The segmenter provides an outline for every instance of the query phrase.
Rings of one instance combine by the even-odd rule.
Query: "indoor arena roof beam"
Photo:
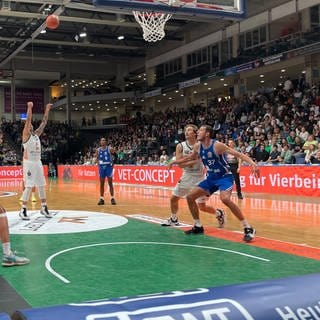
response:
[[[30,38],[26,40],[17,48],[13,51],[0,62],[0,68],[2,68],[8,63],[22,50],[27,46],[40,34],[42,30],[46,28],[46,25],[45,20],[32,34]],[[61,14],[65,9],[65,5],[71,2],[73,0],[65,0],[61,1],[61,5],[52,13],[58,16],[62,15]]]

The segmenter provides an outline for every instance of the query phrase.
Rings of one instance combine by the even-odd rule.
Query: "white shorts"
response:
[[[47,185],[46,184],[43,167],[41,161],[35,161],[37,162],[27,160],[23,160],[23,174],[25,187],[31,187],[35,186],[39,187]]]
[[[188,193],[195,187],[196,187],[198,183],[205,179],[205,176],[201,175],[202,176],[196,175],[191,175],[187,173],[184,173],[179,181],[173,190],[173,195],[180,198],[185,198]],[[203,203],[207,201],[209,199],[206,195],[205,197],[201,197],[197,199],[198,204],[199,203]]]

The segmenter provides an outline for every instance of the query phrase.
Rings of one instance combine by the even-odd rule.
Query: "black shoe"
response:
[[[98,205],[104,205],[105,204],[104,199],[100,199],[98,203]]]
[[[199,227],[197,226],[193,226],[192,229],[187,230],[183,233],[188,234],[202,234],[204,233],[204,229],[203,226]]]
[[[254,228],[250,227],[248,228],[244,228],[244,235],[243,240],[247,242],[249,242],[253,240],[255,236],[256,232],[256,230]]]
[[[116,202],[114,198],[111,198],[111,205],[116,205]]]
[[[54,217],[52,215],[48,210],[47,206],[45,205],[44,207],[43,205],[40,211],[40,213],[46,217],[46,218],[50,218]]]
[[[241,192],[239,193],[238,194],[238,199],[243,199],[243,196]]]
[[[27,209],[25,208],[21,208],[20,212],[19,213],[20,218],[23,220],[30,220],[30,218],[27,214]]]

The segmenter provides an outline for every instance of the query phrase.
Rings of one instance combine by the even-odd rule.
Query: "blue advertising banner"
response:
[[[0,313],[0,320],[10,320],[10,318],[7,314],[3,313]]]
[[[117,299],[103,300],[65,305],[54,307],[18,311],[16,315],[20,315],[21,319],[34,320],[59,320],[63,319],[74,320],[105,320],[109,319],[116,320],[181,320],[275,320],[279,319],[292,320],[320,320],[320,274],[310,275],[258,282],[236,285],[232,285],[213,288],[199,288],[187,291],[175,291],[171,292]]]

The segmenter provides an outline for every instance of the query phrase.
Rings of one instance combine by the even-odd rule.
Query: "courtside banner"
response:
[[[0,320],[11,320],[11,318],[9,317],[10,316],[4,313],[0,313]]]
[[[22,179],[23,177],[23,171],[22,166],[0,166],[0,179]],[[48,166],[46,165],[43,166],[45,176],[48,176]]]
[[[154,186],[173,187],[178,182],[181,176],[182,172],[181,168],[177,167],[167,170],[166,166],[138,166],[132,165],[130,166],[114,165],[113,181],[116,183],[122,183],[136,185],[145,185]],[[70,179],[99,180],[98,166],[77,166],[67,165],[69,166],[59,165],[58,168],[58,176],[64,179]]]
[[[240,178],[242,189],[245,192],[277,194],[285,194],[305,196],[320,196],[320,166],[316,165],[275,165],[269,166],[260,166],[260,177],[256,178],[251,175],[251,171],[249,166],[241,166]],[[181,177],[182,172],[181,168],[174,166],[169,170],[164,166],[154,166],[116,165],[114,168],[114,182],[135,185],[161,186],[170,188],[174,187]],[[99,177],[97,166],[69,166],[58,165],[58,176],[67,179],[93,180],[98,181]]]
[[[60,320],[64,319],[73,320],[181,320],[299,320],[320,320],[320,274],[302,276],[244,284],[219,287],[206,289],[202,288],[186,291],[178,291],[126,298],[107,300],[102,300],[51,307],[18,311],[15,315],[19,317],[14,319],[35,320]]]
[[[240,176],[241,186],[244,192],[279,194],[283,194],[305,196],[311,196],[320,197],[320,165],[301,165],[303,166],[295,165],[282,166],[274,165],[272,166],[260,166],[260,177],[256,178],[251,175],[250,167],[245,166],[241,167]]]

